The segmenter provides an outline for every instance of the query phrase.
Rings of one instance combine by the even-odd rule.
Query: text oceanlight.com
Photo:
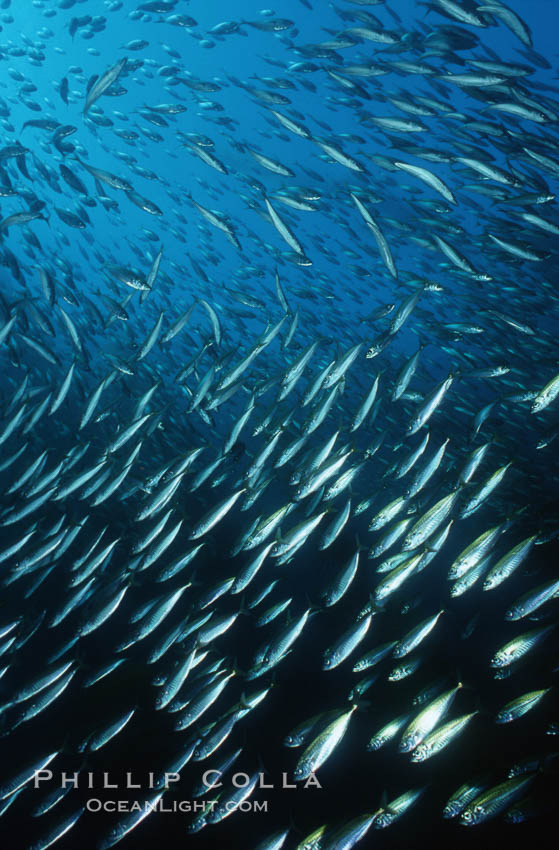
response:
[[[86,807],[89,812],[122,813],[140,813],[148,814],[153,812],[166,813],[175,813],[208,812],[213,811],[218,804],[217,800],[210,801],[190,800],[165,801],[161,799],[150,801],[108,800],[103,801],[97,798],[89,798],[86,803]],[[246,800],[241,802],[229,801],[222,804],[227,812],[239,811],[244,812],[268,812],[268,801],[252,801]]]

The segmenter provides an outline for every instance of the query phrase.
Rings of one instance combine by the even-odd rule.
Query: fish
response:
[[[514,721],[521,717],[538,704],[543,697],[549,692],[549,689],[541,689],[522,695],[507,703],[496,715],[496,723],[502,724]]]
[[[288,226],[279,215],[267,198],[265,198],[265,204],[271,221],[278,232],[295,253],[305,256],[304,251],[299,241]]]
[[[318,737],[314,739],[304,751],[299,759],[293,775],[296,781],[303,781],[318,770],[330,756],[334,750],[341,742],[347,731],[351,718],[357,706],[352,706],[349,710],[343,713],[323,730]]]
[[[383,261],[393,278],[397,278],[398,274],[389,245],[377,222],[372,217],[365,206],[361,201],[358,196],[352,194],[352,198],[366,224],[372,232],[378,247],[379,252]]]
[[[545,626],[519,635],[508,642],[494,653],[490,663],[492,667],[499,668],[508,666],[521,658],[549,635],[555,625],[551,626]]]
[[[411,762],[422,762],[436,754],[450,744],[463,730],[469,724],[471,720],[477,713],[473,712],[455,719],[444,724],[429,734],[413,751],[411,757]]]
[[[456,687],[445,692],[441,695],[437,697],[422,710],[411,722],[405,729],[400,742],[399,747],[400,752],[407,752],[414,751],[418,745],[422,743],[434,729],[450,708],[455,697],[458,691],[462,688],[462,684],[458,683]]]
[[[529,554],[537,538],[537,534],[532,536],[517,544],[498,561],[489,571],[484,581],[483,590],[490,590],[498,586],[511,575]]]
[[[91,107],[118,79],[124,70],[128,61],[127,57],[123,57],[114,65],[108,68],[104,73],[100,75],[88,91],[83,110],[84,117]]]
[[[380,808],[375,814],[374,824],[375,828],[385,828],[391,825],[405,813],[410,807],[416,803],[423,793],[425,789],[416,789],[411,791],[408,791],[398,797],[385,806]]]
[[[460,824],[468,826],[479,824],[497,815],[522,796],[525,790],[533,783],[534,775],[528,775],[507,780],[483,792],[467,805],[460,815]]]

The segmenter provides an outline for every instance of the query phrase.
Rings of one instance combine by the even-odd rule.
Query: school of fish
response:
[[[0,197],[0,828],[18,836],[15,849],[140,847],[144,829],[165,841],[165,816],[154,809],[180,792],[163,777],[181,774],[180,797],[212,804],[182,820],[185,841],[211,834],[214,846],[334,850],[390,845],[391,825],[433,817],[457,828],[493,823],[496,831],[551,815],[557,776],[558,506],[559,360],[557,329],[559,254],[559,87],[531,32],[529,3],[494,0],[292,0],[250,13],[231,5],[178,0],[33,0],[27,20],[19,0],[1,0]],[[297,787],[316,780],[331,793],[351,783],[352,765],[366,763],[371,779],[368,805],[308,824],[301,795],[294,794],[291,821],[259,820],[259,838],[252,845],[241,838],[241,804],[264,796],[272,755],[250,748],[261,725],[275,718],[266,735],[282,749],[273,766]],[[85,783],[35,785],[37,773],[94,775],[131,761],[153,772],[136,808],[100,822],[86,805]],[[391,768],[387,787],[378,766],[386,751]],[[228,780],[237,770],[249,775],[238,788]],[[223,785],[199,783],[208,768]],[[524,728],[535,738],[526,758]]]

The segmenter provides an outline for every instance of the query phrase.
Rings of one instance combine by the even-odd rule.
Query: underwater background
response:
[[[0,1],[0,359],[0,845],[9,849],[131,847],[315,848],[526,845],[555,846],[559,718],[557,696],[559,355],[558,350],[559,186],[557,51],[559,8],[552,0],[433,1],[286,0],[267,9],[245,1],[5,0]],[[211,811],[106,811],[107,801],[173,804],[218,799]],[[245,811],[235,811],[233,774],[249,778]],[[223,789],[200,786],[207,769],[223,771]],[[61,788],[62,773],[77,775],[76,787]],[[165,772],[182,777],[164,790]]]

